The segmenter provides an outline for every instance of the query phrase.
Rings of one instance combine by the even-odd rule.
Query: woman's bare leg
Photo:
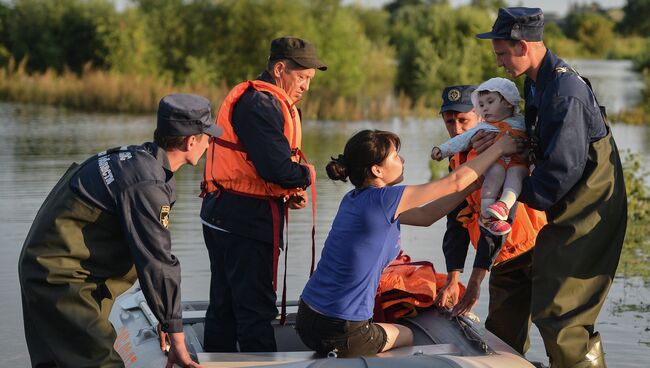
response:
[[[387,335],[387,342],[381,352],[387,351],[394,348],[405,346],[411,346],[413,343],[413,334],[411,330],[407,327],[402,325],[397,324],[385,323],[378,323],[385,331]]]

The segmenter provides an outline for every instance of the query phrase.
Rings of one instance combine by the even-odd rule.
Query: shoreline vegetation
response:
[[[160,97],[173,93],[194,93],[204,96],[210,100],[216,113],[221,103],[230,89],[225,86],[187,83],[180,85],[148,76],[128,75],[93,69],[88,66],[79,74],[68,71],[60,73],[50,70],[44,73],[27,73],[23,65],[15,66],[13,59],[5,69],[0,70],[0,100],[10,102],[45,105],[81,111],[111,113],[146,114],[155,113]],[[388,95],[382,98],[366,98],[362,100],[339,97],[332,100],[319,96],[306,96],[300,103],[303,116],[313,119],[320,119],[341,121],[382,120],[394,117],[428,117],[437,115],[437,110],[426,106],[421,99],[414,104],[409,97],[402,93],[398,96]]]
[[[429,117],[438,115],[441,89],[450,84],[476,84],[493,76],[505,76],[502,70],[496,70],[490,44],[476,39],[475,34],[490,28],[504,0],[472,0],[469,5],[453,8],[447,0],[393,0],[378,8],[348,5],[338,0],[163,0],[132,0],[120,11],[112,0],[15,0],[0,3],[0,100],[51,105],[89,111],[137,113],[153,113],[159,98],[172,92],[188,92],[206,95],[217,109],[229,88],[241,81],[254,78],[265,67],[269,40],[282,35],[297,35],[313,42],[330,70],[318,74],[301,106],[305,119],[334,120],[381,120],[396,117]],[[629,0],[621,9],[604,9],[594,5],[572,5],[567,15],[561,18],[551,13],[546,14],[545,42],[564,58],[631,59],[644,78],[646,86],[640,106],[612,116],[612,120],[635,124],[650,123],[646,117],[650,109],[650,20],[641,15],[650,12],[650,1]]]
[[[650,225],[650,187],[645,179],[650,174],[645,170],[639,154],[627,152],[622,157],[625,181],[628,201],[628,215],[626,236],[617,272],[627,277],[634,276],[640,276],[645,280],[650,280],[650,241],[647,230]]]

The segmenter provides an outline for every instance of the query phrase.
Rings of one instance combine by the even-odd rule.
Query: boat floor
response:
[[[502,367],[510,367],[513,356],[522,358],[507,345],[486,330],[471,328],[471,331],[465,331],[459,323],[455,323],[436,309],[423,310],[414,318],[401,319],[400,323],[409,327],[414,333],[414,345],[391,350],[372,357],[366,357],[359,359],[346,359],[346,366],[368,367],[368,361],[373,360],[372,367],[384,367],[399,366],[394,359],[387,360],[382,358],[400,358],[408,359],[404,366],[412,367],[421,365],[431,367],[457,367],[474,366],[481,361],[481,356],[490,355],[497,349],[504,360]],[[316,354],[304,345],[295,331],[295,313],[288,313],[286,325],[280,325],[276,319],[274,326],[278,352],[247,353],[243,352],[231,353],[210,353],[197,351],[198,360],[205,367],[242,367],[283,365],[283,367],[306,367],[318,362],[317,367],[336,366],[342,363],[341,359],[326,359]],[[189,303],[184,306],[184,320],[192,329],[196,337],[202,340],[203,330],[204,306]],[[495,357],[491,355],[489,366],[494,365]],[[473,340],[468,338],[468,334],[477,337]],[[482,344],[483,341],[489,343],[489,348]],[[469,365],[463,361],[472,358]],[[195,309],[197,315],[192,315]],[[420,358],[414,361],[414,357]]]

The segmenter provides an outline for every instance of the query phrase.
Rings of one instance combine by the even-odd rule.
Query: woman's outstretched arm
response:
[[[501,156],[515,153],[519,150],[519,145],[517,141],[508,135],[504,135],[482,154],[458,167],[444,178],[421,185],[406,186],[395,215],[396,217],[409,210],[439,199],[451,194],[463,192],[483,174],[491,164],[498,160]]]
[[[429,226],[441,218],[445,216],[455,208],[468,196],[480,187],[475,181],[475,184],[469,186],[462,191],[457,193],[454,193],[433,201],[423,206],[413,208],[404,212],[400,216],[400,223],[402,224],[414,226]]]

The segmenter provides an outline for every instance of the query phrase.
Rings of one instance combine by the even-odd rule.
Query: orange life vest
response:
[[[301,158],[306,159],[301,151],[302,131],[300,117],[296,107],[284,90],[272,84],[258,80],[241,82],[231,90],[222,103],[217,119],[217,124],[223,128],[222,136],[212,138],[208,150],[202,188],[204,193],[209,193],[221,189],[247,195],[276,198],[287,197],[301,190],[301,188],[288,189],[266,181],[260,177],[251,161],[247,160],[247,154],[234,131],[232,124],[232,114],[234,105],[248,88],[252,87],[258,91],[271,93],[280,103],[284,119],[284,134],[291,148],[291,161],[300,162]],[[316,184],[312,181],[311,185]]]
[[[273,219],[273,288],[277,289],[277,272],[280,249],[279,228],[281,214],[274,200],[280,198],[287,198],[293,194],[300,192],[303,188],[284,188],[274,183],[268,182],[261,178],[251,161],[247,160],[247,153],[234,131],[232,124],[232,115],[234,106],[249,87],[261,92],[268,92],[279,101],[283,115],[284,121],[283,133],[291,149],[291,160],[305,166],[309,169],[311,184],[312,218],[312,254],[310,276],[313,272],[315,260],[315,227],[316,209],[315,170],[301,150],[302,130],[300,116],[295,104],[284,90],[273,84],[258,80],[241,82],[231,90],[223,101],[218,114],[216,123],[224,129],[221,137],[212,137],[210,143],[207,154],[203,180],[201,184],[202,191],[201,196],[219,190],[223,190],[242,195],[268,199]],[[286,317],[286,265],[288,249],[288,239],[285,245],[285,268],[282,298],[281,324],[285,325]],[[288,207],[285,207],[285,222],[288,232]]]
[[[495,260],[495,265],[515,257],[528,251],[534,247],[538,232],[547,224],[546,214],[542,211],[534,210],[521,202],[516,210],[516,214],[512,224],[512,230],[509,234],[500,252]],[[459,213],[457,218],[468,231],[472,245],[476,248],[480,237],[480,227],[479,223],[481,210],[481,192],[479,188],[466,198],[468,206]],[[476,156],[475,150],[472,150],[467,154],[462,153],[454,155],[450,161],[450,167],[453,169],[468,160],[470,160]]]
[[[432,263],[427,261],[412,262],[410,257],[400,251],[398,256],[382,273],[375,300],[373,322],[393,322],[403,317],[414,317],[417,313],[417,308],[424,308],[431,307],[435,301],[437,290],[441,288],[446,284],[447,278],[446,274],[440,274],[436,272]],[[460,292],[459,299],[463,295],[465,287],[459,282]]]

